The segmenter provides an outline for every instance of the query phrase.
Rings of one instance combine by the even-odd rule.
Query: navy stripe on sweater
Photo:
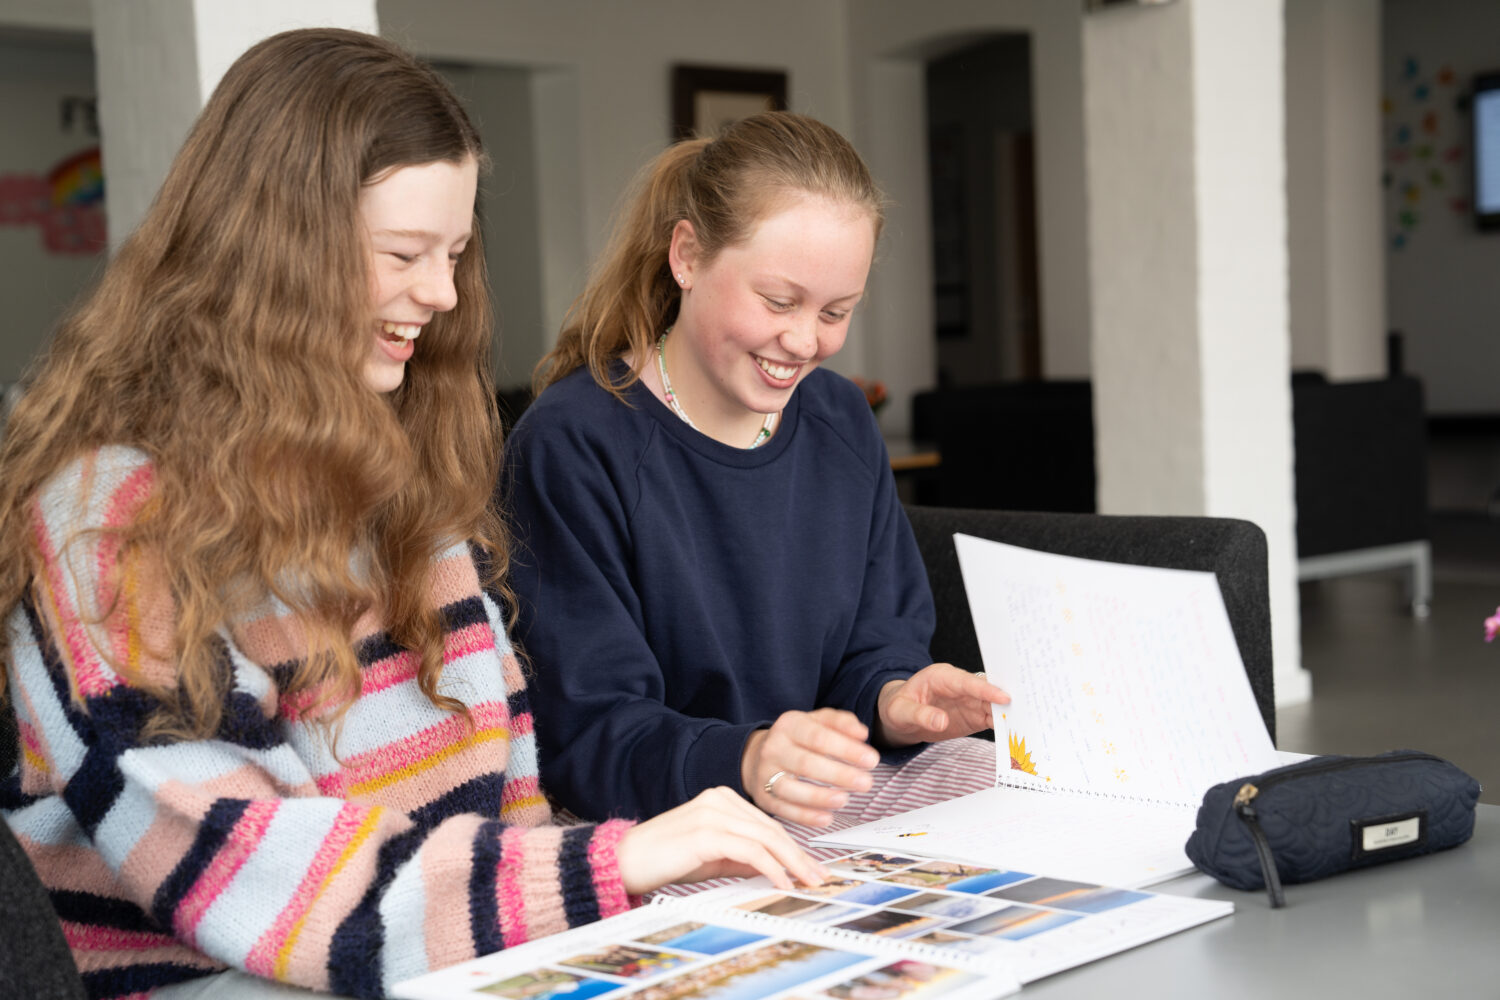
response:
[[[422,844],[426,832],[411,828],[381,845],[377,855],[376,874],[361,900],[340,925],[330,944],[327,969],[332,993],[360,997],[379,997],[384,995],[379,955],[385,944],[386,929],[378,909],[382,897],[400,867],[411,859]]]
[[[171,873],[158,888],[152,902],[152,915],[162,927],[172,927],[174,913],[185,895],[208,868],[214,858],[222,848],[235,824],[239,821],[250,804],[249,800],[221,798],[213,802],[198,829],[193,843]]]
[[[573,827],[564,831],[559,851],[559,873],[567,921],[571,928],[600,919],[599,903],[594,885],[592,868],[589,863],[588,851],[594,829],[590,827]]]
[[[470,932],[477,954],[483,955],[500,950],[504,945],[498,909],[496,885],[501,857],[501,836],[504,826],[496,821],[487,821],[477,830],[473,840],[473,862],[468,887]]]

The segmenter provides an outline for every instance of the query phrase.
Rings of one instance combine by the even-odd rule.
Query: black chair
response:
[[[48,894],[6,822],[0,822],[0,997],[33,1000],[84,1000],[86,994]],[[11,775],[19,750],[14,716],[10,705],[0,701],[0,776]]]
[[[982,669],[979,648],[952,536],[957,532],[1046,552],[1139,565],[1215,572],[1249,682],[1273,743],[1276,739],[1266,538],[1259,527],[1248,521],[1219,518],[1175,516],[1119,516],[1088,514],[1019,512],[910,506],[906,507],[930,581],[937,610],[937,623],[930,650],[934,660],[974,670]]]

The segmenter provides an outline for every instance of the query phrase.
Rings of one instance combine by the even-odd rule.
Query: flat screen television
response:
[[[1477,227],[1482,230],[1500,230],[1500,72],[1492,72],[1475,76],[1471,107],[1473,128],[1472,143],[1473,189],[1472,201]]]

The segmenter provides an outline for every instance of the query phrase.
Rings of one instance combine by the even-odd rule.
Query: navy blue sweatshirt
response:
[[[583,818],[652,817],[717,784],[741,789],[740,759],[747,736],[789,709],[845,708],[870,725],[880,687],[926,666],[934,616],[925,570],[897,496],[881,434],[860,389],[838,374],[815,369],[794,392],[773,438],[755,451],[729,447],[693,430],[638,382],[623,405],[580,369],[549,387],[524,415],[506,444],[502,496],[516,527],[510,578],[518,603],[517,639],[531,662],[543,784],[554,798]]]

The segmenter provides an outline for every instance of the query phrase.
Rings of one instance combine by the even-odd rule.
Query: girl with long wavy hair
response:
[[[750,872],[816,883],[822,873],[767,816],[721,788],[651,822],[554,827],[540,786],[526,676],[506,637],[506,535],[490,500],[500,441],[487,355],[491,322],[474,204],[485,151],[458,101],[436,74],[390,43],[354,32],[316,29],[281,33],[253,47],[231,67],[192,129],[148,215],[57,335],[9,422],[0,456],[0,582],[7,703],[19,722],[20,762],[0,786],[0,809],[48,887],[91,997],[268,996],[269,980],[348,995],[379,996],[402,978],[623,910],[632,896],[677,879]]]
[[[656,815],[715,785],[731,786],[803,835],[831,824],[846,825],[993,783],[993,747],[963,738],[990,725],[991,707],[1009,697],[977,676],[930,658],[934,613],[927,577],[895,488],[882,437],[859,387],[819,366],[841,348],[865,289],[882,221],[882,197],[854,148],[831,127],[788,111],[746,117],[714,138],[680,142],[649,163],[621,215],[614,238],[539,371],[537,400],[519,422],[506,447],[506,490],[518,537],[510,578],[518,597],[518,634],[536,665],[543,777],[557,799],[583,817]],[[608,795],[596,791],[602,761]]]

